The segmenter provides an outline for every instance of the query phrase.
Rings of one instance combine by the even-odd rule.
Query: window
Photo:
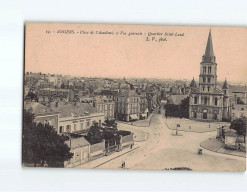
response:
[[[210,90],[210,86],[206,87],[208,88],[208,93]]]
[[[215,105],[219,104],[218,103],[218,99],[216,97],[215,99]]]
[[[87,121],[87,127],[90,127],[90,121]]]
[[[71,126],[69,125],[66,126],[66,131],[69,132],[70,132]]]
[[[78,130],[77,129],[77,124],[74,124],[74,131]]]
[[[203,86],[203,92],[205,90],[205,86]]]
[[[101,120],[99,120],[99,126],[101,126]]]
[[[208,83],[212,82],[211,81],[210,77],[208,77]]]
[[[83,123],[80,123],[80,128],[82,131],[83,127]]]
[[[204,76],[203,78],[203,83],[207,82],[206,81],[206,78]]]
[[[62,126],[60,126],[59,131],[59,133],[63,133],[63,131],[64,127]]]
[[[194,104],[197,104],[197,97],[195,97],[194,100]]]
[[[207,105],[207,97],[205,97],[204,100],[204,104]]]
[[[208,67],[208,73],[211,74],[211,67]]]

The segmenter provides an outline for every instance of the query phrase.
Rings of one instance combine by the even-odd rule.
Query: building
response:
[[[135,92],[137,91],[133,90],[120,90],[120,91],[115,97],[115,118],[118,120],[129,121],[134,120],[138,120],[140,117],[140,95]]]
[[[54,127],[58,134],[69,133],[79,133],[81,134],[87,132],[88,129],[96,123],[98,123],[100,127],[102,123],[105,119],[104,113],[99,111],[86,103],[74,102],[54,102],[47,104],[43,105],[37,102],[27,102],[24,106],[25,109],[35,114],[35,118],[34,121],[37,122],[48,123]]]
[[[88,129],[96,123],[98,123],[100,127],[103,121],[104,123],[104,113],[100,112],[87,103],[74,102],[68,103],[61,102],[57,102],[55,106],[56,107],[53,107],[54,110],[59,112],[59,134],[66,133],[82,133],[87,132]]]
[[[63,101],[70,102],[74,100],[74,94],[72,90],[70,89],[65,89],[49,88],[45,88],[40,90],[39,90],[37,94],[38,98],[38,101],[41,102],[58,101]]]
[[[216,58],[214,54],[211,34],[210,30],[209,34],[206,48],[205,53],[202,58],[202,61],[200,65],[199,88],[195,88],[192,90],[190,95],[189,116],[190,119],[209,121],[215,121],[230,120],[230,108],[229,91],[229,87],[227,81],[224,82],[222,89],[217,87],[217,67]],[[191,85],[195,86],[195,82],[193,78]]]
[[[69,160],[64,162],[64,167],[67,168],[71,168],[77,166],[78,166],[87,162],[90,160],[90,144],[84,137],[81,137],[77,138],[71,139],[65,142],[70,148],[70,152],[73,153],[73,157]]]
[[[247,105],[243,104],[233,104],[231,108],[231,120],[233,120],[239,118],[246,117],[247,119]]]
[[[58,133],[59,125],[59,112],[55,111],[50,109],[50,107],[43,105],[37,102],[25,102],[24,104],[24,108],[29,112],[33,113],[35,117],[34,120],[34,122],[38,124],[39,123],[52,125],[56,132],[57,131]]]
[[[99,111],[104,113],[105,117],[105,119],[112,120],[110,119],[114,119],[115,115],[115,102],[112,100],[105,97],[107,96],[98,96],[94,98],[93,103],[93,107],[97,109]]]

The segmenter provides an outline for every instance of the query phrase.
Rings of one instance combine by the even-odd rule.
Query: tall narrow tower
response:
[[[210,30],[206,47],[205,53],[202,57],[202,61],[200,64],[199,86],[200,92],[203,93],[211,93],[216,89],[217,81],[217,67],[216,58],[214,55],[213,46],[212,41],[211,30]]]

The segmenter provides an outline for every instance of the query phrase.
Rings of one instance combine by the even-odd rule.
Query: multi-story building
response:
[[[96,123],[98,123],[100,127],[102,123],[105,119],[104,113],[99,111],[86,103],[74,102],[53,102],[46,105],[41,104],[36,102],[28,102],[23,106],[29,111],[35,114],[35,122],[48,123],[54,127],[58,134],[69,133],[76,133],[85,132],[92,126]]]
[[[216,58],[213,51],[213,46],[212,42],[211,31],[210,30],[209,34],[206,48],[205,53],[202,58],[202,61],[200,65],[199,88],[195,88],[192,90],[190,95],[189,116],[191,119],[202,120],[208,120],[221,121],[225,119],[230,119],[230,107],[229,92],[229,88],[226,79],[221,90],[217,86],[217,67]]]
[[[135,90],[121,90],[115,97],[115,118],[118,120],[129,121],[134,120],[138,120],[140,117],[140,95],[137,94]]]
[[[99,111],[104,113],[105,117],[105,119],[111,120],[114,119],[115,115],[115,102],[113,100],[109,99],[104,96],[97,96],[99,97],[95,97],[93,101],[93,107],[97,109]]]
[[[39,92],[37,94],[39,103],[40,102],[58,101],[65,101],[70,102],[74,100],[74,94],[72,90],[68,89],[49,88],[48,88],[46,88],[39,90]]]

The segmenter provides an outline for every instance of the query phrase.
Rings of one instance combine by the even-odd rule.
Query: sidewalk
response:
[[[108,162],[110,162],[110,161],[120,157],[130,152],[137,150],[140,147],[136,145],[135,145],[131,148],[133,149],[127,148],[119,152],[115,152],[107,156],[104,156],[89,162],[83,164],[76,167],[73,168],[82,168],[89,169],[96,168]]]
[[[210,138],[206,140],[201,143],[200,144],[201,147],[208,150],[213,152],[225,154],[230,155],[242,157],[246,158],[246,152],[239,151],[237,150],[233,150],[225,149],[224,146],[225,146],[224,142],[220,141],[215,138]]]

